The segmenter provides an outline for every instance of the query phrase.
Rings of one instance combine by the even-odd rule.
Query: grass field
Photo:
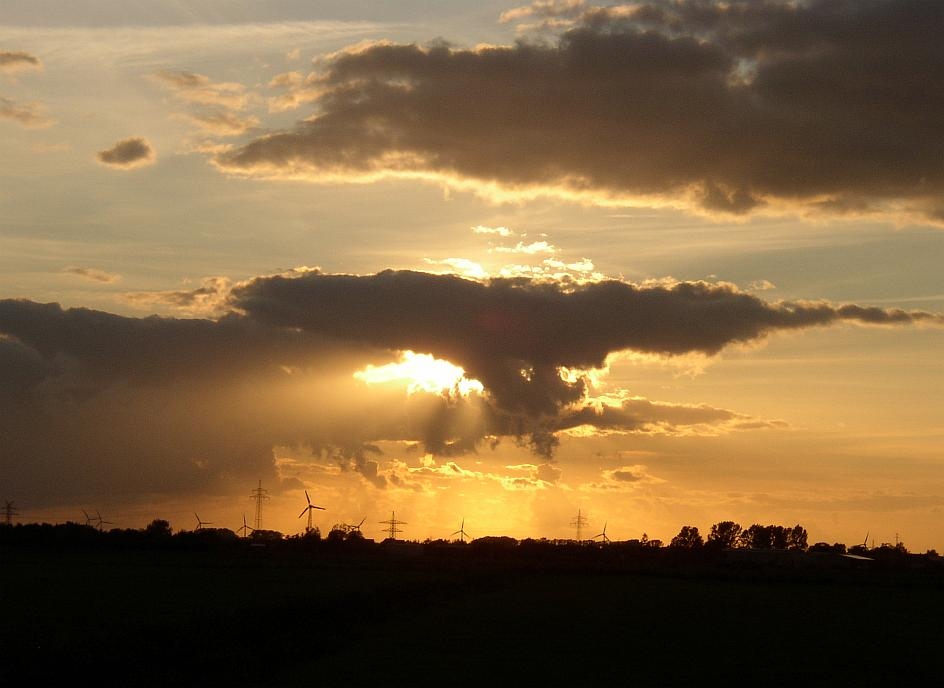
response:
[[[938,579],[848,577],[819,580],[685,574],[648,575],[478,561],[432,561],[427,558],[347,557],[259,551],[134,551],[4,548],[0,581],[4,602],[0,684],[41,686],[66,679],[71,685],[144,686],[272,685],[278,686],[441,685],[714,685],[905,685],[944,674],[940,662],[944,593]]]

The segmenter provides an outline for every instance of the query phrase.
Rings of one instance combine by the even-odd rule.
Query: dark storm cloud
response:
[[[354,367],[346,354],[316,335],[265,328],[239,317],[225,317],[217,321],[125,317],[83,309],[62,310],[58,305],[4,299],[0,304],[0,473],[8,489],[27,498],[65,499],[87,495],[123,495],[156,492],[174,493],[223,489],[230,481],[274,478],[273,446],[310,440],[309,429],[300,419],[319,411],[325,397],[308,399],[307,408],[280,402],[272,389],[291,389],[285,367],[295,366],[326,374],[332,364]]]
[[[404,271],[387,271],[370,276],[329,275],[312,272],[300,277],[262,277],[233,289],[231,303],[255,321],[278,327],[294,327],[343,340],[390,349],[407,349],[434,354],[462,366],[470,376],[478,379],[505,410],[556,415],[560,406],[579,401],[585,394],[585,381],[568,382],[561,377],[559,368],[602,368],[608,355],[623,349],[670,356],[692,353],[715,354],[728,345],[756,340],[776,331],[828,325],[843,321],[875,325],[942,324],[942,316],[925,312],[806,302],[772,304],[729,286],[687,281],[669,286],[641,287],[615,280],[583,285],[537,282],[524,279],[494,279],[485,284],[453,276]]]
[[[379,441],[420,442],[426,452],[455,457],[510,436],[542,456],[551,456],[561,431],[590,430],[639,433],[709,433],[777,426],[773,422],[707,406],[664,404],[636,398],[592,399],[579,369],[602,365],[609,353],[626,349],[672,355],[694,352],[715,353],[731,343],[752,341],[772,332],[848,321],[872,325],[942,324],[939,315],[847,305],[767,303],[729,287],[697,283],[643,288],[616,281],[580,286],[515,279],[480,283],[449,276],[390,271],[368,276],[330,275],[308,272],[300,276],[256,278],[231,290],[229,304],[238,310],[214,320],[129,317],[20,300],[0,300],[0,473],[13,492],[59,500],[89,495],[222,490],[233,482],[275,478],[274,446],[309,446],[355,471],[379,488],[389,485],[374,444]],[[404,349],[437,355],[459,365],[484,384],[485,393],[468,395],[421,393],[405,397],[401,387],[365,384],[351,375],[369,363],[387,363]]]
[[[97,153],[97,159],[104,165],[124,169],[129,169],[149,164],[153,162],[155,158],[154,150],[145,138],[139,137],[131,137],[119,141],[111,148]]]
[[[303,88],[318,94],[315,115],[289,131],[267,135],[217,157],[217,166],[234,173],[331,179],[389,173],[442,175],[520,190],[542,186],[602,200],[655,196],[717,212],[745,213],[762,206],[802,205],[811,212],[904,211],[939,219],[944,188],[944,89],[944,43],[940,39],[944,5],[936,0],[767,2],[680,1],[600,9],[580,3],[543,3],[557,22],[571,16],[571,26],[553,42],[523,40],[512,46],[469,49],[380,44],[331,56],[320,71],[304,80]]]

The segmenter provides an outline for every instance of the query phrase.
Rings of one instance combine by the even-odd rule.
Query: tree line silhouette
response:
[[[723,521],[713,524],[706,539],[695,526],[685,525],[667,544],[644,533],[639,539],[597,541],[587,540],[533,538],[517,539],[505,536],[485,536],[467,541],[435,539],[421,541],[401,541],[388,538],[380,543],[364,537],[360,530],[338,523],[323,537],[317,526],[301,534],[287,536],[275,530],[252,530],[243,537],[228,528],[199,527],[193,530],[182,529],[175,532],[167,519],[155,519],[142,529],[103,529],[70,521],[63,524],[36,523],[16,524],[0,524],[0,544],[120,545],[146,547],[197,548],[239,546],[337,550],[343,549],[363,551],[378,547],[426,548],[436,550],[446,548],[467,549],[471,552],[509,552],[544,547],[578,549],[582,551],[667,551],[709,554],[732,550],[813,553],[875,557],[904,556],[910,554],[903,542],[883,543],[877,547],[869,547],[864,543],[848,547],[842,543],[818,542],[809,546],[807,529],[798,524],[793,526],[753,524],[745,528],[733,521]],[[928,550],[927,557],[939,558],[935,550]]]

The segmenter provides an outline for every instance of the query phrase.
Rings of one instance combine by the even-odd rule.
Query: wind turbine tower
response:
[[[607,522],[605,522],[602,532],[599,534],[595,535],[593,539],[602,538],[602,543],[605,545],[611,541],[610,537],[606,533]]]
[[[197,526],[196,530],[201,530],[207,525],[212,525],[212,522],[203,522],[195,511],[194,515],[197,521]]]
[[[464,537],[472,537],[464,531],[464,517],[463,517],[460,525],[460,529],[452,533],[451,536],[459,535],[460,542],[465,542]]]
[[[103,526],[107,524],[108,525],[114,525],[114,523],[109,521],[103,520],[99,511],[96,511],[96,519],[98,523],[98,530],[102,533],[104,529]]]
[[[403,532],[398,526],[407,524],[406,522],[397,520],[395,517],[395,512],[392,511],[391,519],[380,523],[389,526],[383,531],[387,533],[390,539],[396,539],[396,535]]]
[[[306,508],[302,510],[298,518],[300,518],[307,513],[308,518],[307,519],[306,534],[312,531],[312,511],[316,509],[321,510],[325,510],[324,507],[313,505],[307,492],[305,489],[305,494],[307,502]]]
[[[578,543],[582,541],[582,534],[583,528],[587,526],[588,524],[587,518],[583,515],[581,510],[578,508],[578,514],[570,521],[570,526],[576,529],[576,539]]]
[[[243,525],[241,528],[237,529],[237,533],[242,533],[244,538],[248,536],[249,532],[255,530],[247,525],[246,518],[245,514],[243,514]]]
[[[251,497],[255,502],[255,511],[254,530],[261,530],[262,526],[262,508],[263,502],[269,499],[268,490],[261,488],[261,480],[259,480],[258,487],[251,491]]]

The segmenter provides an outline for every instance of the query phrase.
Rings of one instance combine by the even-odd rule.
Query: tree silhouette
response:
[[[708,538],[707,544],[712,547],[722,549],[728,549],[737,546],[743,528],[738,524],[732,521],[723,521],[712,525]]]
[[[670,547],[675,548],[694,549],[703,547],[703,539],[697,527],[689,526],[683,526],[675,537],[670,541]]]
[[[808,547],[808,534],[805,528],[804,528],[798,524],[789,531],[787,539],[787,548],[791,550],[806,551]]]
[[[151,538],[168,538],[172,536],[172,530],[169,522],[164,519],[154,519],[145,527],[145,535]]]

